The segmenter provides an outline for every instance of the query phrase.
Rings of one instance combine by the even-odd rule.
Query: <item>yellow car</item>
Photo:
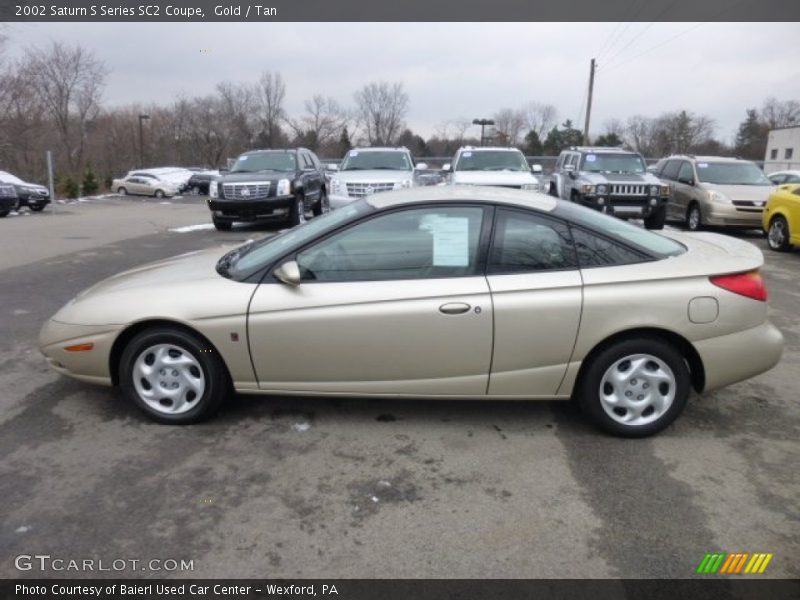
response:
[[[795,244],[800,244],[800,184],[781,185],[770,196],[764,211],[762,221],[764,230],[767,234],[768,245],[774,251],[787,251]]]

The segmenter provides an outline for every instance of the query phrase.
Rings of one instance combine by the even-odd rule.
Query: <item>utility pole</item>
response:
[[[140,155],[139,160],[140,164],[140,168],[145,168],[144,159],[144,155],[143,132],[143,121],[150,119],[150,114],[139,114],[139,153]]]
[[[592,107],[593,91],[595,72],[596,66],[594,57],[592,58],[590,64],[590,69],[588,93],[583,140],[583,145],[590,145],[589,132],[591,112]]]

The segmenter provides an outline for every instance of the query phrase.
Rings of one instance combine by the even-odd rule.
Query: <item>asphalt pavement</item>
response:
[[[800,356],[800,252],[770,253],[762,237],[740,234],[764,250],[772,319],[786,337],[783,361],[770,372],[718,392],[692,398],[680,419],[660,436],[642,440],[621,440],[594,431],[570,402],[423,401],[234,397],[215,420],[183,428],[152,424],[114,390],[77,382],[51,372],[35,345],[41,323],[80,290],[118,271],[179,253],[273,234],[281,225],[239,228],[224,233],[208,228],[209,216],[201,197],[160,201],[112,197],[58,206],[55,211],[0,220],[0,509],[0,577],[195,577],[478,578],[579,577],[690,578],[707,551],[774,553],[764,577],[800,577],[800,409],[797,398]],[[17,570],[15,556],[41,554],[68,560],[192,560],[193,571],[158,571],[138,566],[110,572]]]

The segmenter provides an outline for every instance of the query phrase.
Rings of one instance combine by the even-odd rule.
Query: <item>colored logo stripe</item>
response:
[[[764,572],[767,566],[773,557],[773,553],[756,553],[752,554],[744,552],[736,553],[718,553],[706,553],[696,570],[697,574],[713,574],[717,573],[726,574],[760,574]]]

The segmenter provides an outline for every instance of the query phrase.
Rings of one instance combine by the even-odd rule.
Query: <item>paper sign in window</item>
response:
[[[433,235],[433,266],[450,266],[463,267],[469,265],[469,218],[451,218],[441,217],[431,222],[431,227]]]

